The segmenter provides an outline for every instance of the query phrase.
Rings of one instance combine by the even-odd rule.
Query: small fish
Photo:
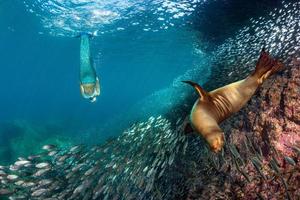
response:
[[[32,163],[30,161],[24,160],[18,160],[20,161],[16,161],[14,164],[14,165],[18,166],[22,166]]]
[[[244,177],[247,181],[249,184],[251,182],[250,178],[246,173],[244,170],[240,170],[240,172]]]
[[[210,160],[213,161],[211,163],[213,164],[213,168],[216,168],[214,169],[219,170],[220,166],[219,160],[216,158],[215,157],[213,154]]]
[[[229,146],[228,144],[230,152],[234,155],[234,159],[238,159],[242,164],[243,165],[244,165],[244,161],[241,156],[236,147],[234,144],[230,144]]]
[[[146,172],[148,170],[148,166],[146,166],[143,170],[143,172]]]
[[[93,167],[84,173],[85,176],[89,176],[93,174],[97,169],[97,166]]]
[[[295,146],[291,147],[297,154],[299,157],[300,155],[300,148],[299,148]]]
[[[255,153],[255,149],[251,140],[247,134],[245,134],[247,141],[247,143],[250,145],[248,145],[253,153]]]
[[[64,162],[68,157],[68,155],[64,155],[58,158],[58,162]]]
[[[0,188],[0,198],[2,194],[3,195],[8,195],[13,194],[13,191],[9,190],[10,189]]]
[[[44,179],[38,182],[39,187],[40,186],[45,186],[51,184],[53,181],[49,179]]]
[[[284,158],[286,162],[293,166],[297,166],[296,165],[295,161],[290,157],[286,156]]]
[[[40,189],[35,191],[30,195],[33,197],[38,197],[44,195],[46,195],[44,194],[48,192],[48,190],[43,188],[42,188]]]
[[[276,157],[272,155],[272,160],[275,160],[273,161],[277,164],[276,165],[280,166],[279,162]]]
[[[81,146],[79,145],[77,145],[73,147],[70,149],[70,152],[74,153],[72,152],[78,152],[79,149],[80,151]]]
[[[94,192],[93,197],[94,200],[99,198],[99,197],[104,189],[103,185],[99,185],[94,189],[93,194]]]
[[[279,167],[274,160],[275,159],[272,159],[269,164],[270,164],[270,166],[276,173],[278,176],[280,173],[280,168]]]
[[[185,156],[186,152],[188,145],[188,140],[184,143],[183,149],[183,153]]]
[[[75,188],[74,192],[73,190],[73,195],[76,195],[83,192],[91,185],[92,181],[90,180],[85,180],[82,184]]]
[[[39,155],[31,155],[33,156],[29,156],[28,159],[32,161],[37,159],[42,157]]]
[[[0,176],[6,176],[7,174],[2,170],[0,170]]]
[[[55,145],[48,144],[50,145],[45,145],[41,148],[44,150],[48,151],[52,151],[57,148],[56,147]]]
[[[69,179],[75,175],[75,173],[76,172],[72,171],[68,173],[67,174],[65,177],[67,179]]]
[[[17,179],[20,178],[16,175],[12,175],[14,174],[10,175],[9,175],[6,177],[7,179],[12,181]]]
[[[257,146],[257,153],[256,154],[260,161],[263,161],[263,154],[260,146],[258,144]]]
[[[71,171],[75,172],[79,170],[87,164],[82,163],[78,165],[71,169]]]
[[[31,182],[24,182],[23,185],[26,189],[26,187],[31,187],[35,186],[35,183]]]
[[[288,186],[285,180],[281,175],[280,177],[285,189],[287,197],[288,200],[292,200],[291,196],[288,189]]]
[[[45,168],[47,169],[41,169],[36,172],[33,176],[35,177],[39,177],[43,175],[49,171],[50,171],[50,168]]]
[[[175,153],[172,153],[170,157],[169,156],[169,160],[168,164],[171,165],[173,162],[175,157]]]
[[[50,156],[53,156],[57,154],[59,152],[55,151],[51,151],[47,154]]]
[[[40,163],[35,165],[35,167],[39,169],[46,168],[50,167],[50,164],[45,162],[44,163]]]
[[[16,185],[20,186],[24,184],[24,181],[20,180],[16,182],[15,181],[15,185]]]
[[[257,158],[252,158],[251,161],[256,170],[264,180],[267,180],[265,176],[261,170],[261,166],[262,166],[260,162]]]
[[[14,165],[10,165],[9,170],[12,171],[17,171],[22,167],[20,166]]]

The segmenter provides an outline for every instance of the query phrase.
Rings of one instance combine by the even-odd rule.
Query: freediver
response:
[[[93,35],[88,33],[84,33],[80,35],[79,34],[80,40],[80,89],[82,97],[91,101],[89,102],[95,102],[98,95],[99,96],[100,94],[100,87],[99,80],[97,76],[94,64],[91,56],[90,49],[90,40]]]

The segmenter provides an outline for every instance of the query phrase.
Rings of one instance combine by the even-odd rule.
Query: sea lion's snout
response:
[[[223,148],[224,144],[224,133],[222,132],[216,132],[209,134],[206,139],[210,147],[213,152],[218,153]]]

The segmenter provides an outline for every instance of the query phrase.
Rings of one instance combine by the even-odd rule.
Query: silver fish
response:
[[[38,197],[46,194],[48,191],[47,189],[42,188],[40,189],[35,191],[30,195],[33,197]]]

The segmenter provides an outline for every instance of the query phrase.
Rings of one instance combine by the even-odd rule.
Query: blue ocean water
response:
[[[189,59],[195,42],[189,33],[169,34],[173,37],[164,41],[164,33],[150,34],[137,30],[118,32],[97,37],[92,40],[92,52],[96,60],[96,67],[101,80],[102,94],[97,104],[91,104],[82,99],[79,92],[78,80],[79,60],[79,40],[68,36],[57,36],[49,35],[37,17],[26,10],[22,2],[7,1],[2,3],[3,29],[1,33],[2,42],[1,51],[4,69],[1,74],[1,84],[5,85],[9,83],[10,87],[4,87],[3,90],[1,119],[14,119],[19,118],[39,120],[51,119],[56,120],[68,118],[76,118],[83,123],[96,122],[100,123],[118,113],[123,112],[130,106],[139,100],[171,82],[173,78],[179,75],[192,65],[197,58]],[[176,49],[176,58],[172,55],[168,49]],[[185,40],[177,44],[172,40]],[[39,34],[40,30],[47,33]],[[161,48],[156,48],[158,44]]]
[[[111,136],[115,136],[132,123],[154,116],[169,114],[177,105],[187,105],[186,100],[193,91],[182,84],[181,80],[190,79],[202,84],[221,81],[211,79],[212,70],[216,71],[217,66],[212,64],[215,58],[221,51],[218,45],[223,43],[240,29],[250,23],[249,19],[267,15],[273,9],[281,5],[281,1],[267,1],[252,3],[237,0],[225,1],[186,0],[182,1],[158,0],[147,1],[127,0],[94,1],[90,0],[36,0],[1,0],[0,5],[0,52],[1,64],[0,83],[1,87],[0,122],[0,132],[2,148],[0,156],[10,161],[19,153],[26,154],[30,146],[39,146],[47,142],[78,143],[101,143]],[[96,103],[91,103],[81,97],[79,87],[79,39],[75,36],[87,32],[95,35],[91,40],[91,49],[101,87],[101,94]],[[250,70],[246,67],[238,70],[236,78]],[[216,75],[223,78],[222,72]],[[208,86],[213,88],[214,84]]]
[[[0,82],[2,86],[0,110],[0,121],[3,125],[1,135],[6,135],[11,126],[33,126],[46,127],[51,130],[40,134],[46,138],[54,132],[64,136],[79,138],[79,142],[95,142],[100,143],[106,138],[117,133],[101,127],[111,127],[107,123],[126,116],[127,120],[131,118],[127,113],[138,102],[163,88],[172,87],[174,80],[191,69],[198,68],[203,61],[204,54],[199,48],[199,33],[187,25],[192,19],[191,14],[195,10],[197,2],[174,3],[167,1],[142,2],[138,1],[109,1],[105,2],[81,1],[23,1],[11,0],[1,2],[1,27],[0,36],[1,40],[0,53],[2,62],[1,67]],[[81,97],[79,89],[79,39],[74,36],[87,31],[96,35],[91,40],[91,49],[101,86],[101,94],[96,103],[92,104]],[[204,81],[209,75],[209,66],[205,66],[203,75],[200,81]],[[85,141],[83,135],[89,135]],[[9,141],[1,141],[8,145]]]

